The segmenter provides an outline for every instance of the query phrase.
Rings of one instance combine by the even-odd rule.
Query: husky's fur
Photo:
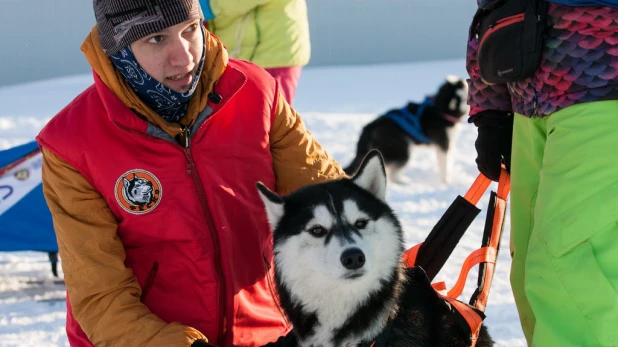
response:
[[[423,270],[419,268],[405,269],[401,260],[404,246],[402,229],[398,220],[386,201],[386,175],[381,155],[376,151],[371,151],[353,178],[311,185],[300,189],[285,197],[279,196],[258,182],[258,189],[265,205],[268,219],[274,234],[275,278],[281,305],[293,326],[301,347],[341,347],[372,343],[384,330],[390,320],[388,346],[466,347],[469,339],[453,316],[450,307],[432,288]],[[486,347],[494,345],[484,327],[477,347]]]

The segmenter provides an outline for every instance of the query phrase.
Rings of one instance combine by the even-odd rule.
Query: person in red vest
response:
[[[51,120],[36,138],[44,154],[43,183],[45,197],[52,213],[67,290],[67,333],[70,346],[206,346],[242,346],[285,345],[291,328],[276,301],[272,275],[272,238],[255,184],[259,181],[283,195],[310,183],[335,179],[345,175],[338,164],[315,140],[282,95],[280,86],[265,70],[249,62],[230,59],[222,43],[203,27],[199,0],[150,1],[94,0],[94,10],[97,23],[80,47],[93,70],[94,82]]]

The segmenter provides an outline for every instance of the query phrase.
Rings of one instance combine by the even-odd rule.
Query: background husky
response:
[[[348,167],[343,170],[350,175],[355,172],[363,159],[370,150],[377,149],[381,152],[385,162],[388,178],[394,182],[404,184],[409,180],[405,177],[401,176],[401,172],[409,160],[413,145],[428,144],[436,147],[437,161],[442,182],[447,184],[450,179],[450,168],[452,164],[452,153],[453,145],[459,136],[460,128],[459,120],[468,113],[469,109],[467,102],[468,87],[465,81],[456,76],[447,76],[445,83],[441,85],[431,105],[425,107],[420,118],[420,129],[427,143],[413,137],[392,119],[388,117],[381,116],[368,124],[363,129],[357,144],[356,156]],[[395,112],[404,117],[417,113],[420,104],[410,103],[405,107],[408,113],[404,115],[401,110],[393,109],[386,113]]]
[[[433,290],[425,274],[420,268],[404,269],[401,257],[404,250],[403,236],[399,221],[385,201],[386,177],[383,161],[377,151],[371,151],[353,179],[343,179],[304,187],[285,197],[278,196],[259,182],[258,189],[266,207],[267,216],[273,231],[275,262],[275,280],[282,307],[294,326],[301,347],[320,347],[367,346],[385,331],[389,332],[388,346],[465,347],[469,338],[451,315],[450,307]],[[493,342],[483,327],[478,347],[492,346]],[[388,322],[393,322],[389,329],[385,329]]]

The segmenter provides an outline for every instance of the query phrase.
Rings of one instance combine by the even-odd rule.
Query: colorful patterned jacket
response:
[[[544,47],[539,68],[533,76],[522,81],[505,84],[486,85],[479,76],[476,54],[479,40],[472,38],[468,43],[466,66],[470,77],[468,102],[471,107],[470,115],[489,109],[511,111],[530,117],[543,117],[577,103],[618,99],[618,8],[599,6],[589,6],[575,7],[551,3],[548,12],[548,27],[545,33]]]

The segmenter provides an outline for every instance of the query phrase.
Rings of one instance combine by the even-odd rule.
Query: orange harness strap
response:
[[[475,181],[465,195],[464,198],[472,204],[476,205],[491,183],[492,181],[488,178],[482,174],[479,174]]]
[[[495,249],[490,247],[484,247],[474,251],[468,256],[464,262],[463,266],[458,279],[456,283],[447,294],[448,297],[455,299],[459,297],[464,289],[466,280],[469,272],[473,267],[483,262],[488,263],[495,263],[497,255]]]
[[[417,256],[420,248],[423,243],[422,242],[406,250],[403,254],[403,259],[404,263],[407,268],[410,268],[415,266]]]
[[[467,305],[458,300],[451,298],[447,296],[442,296],[444,300],[450,303],[462,316],[468,324],[470,328],[471,334],[471,343],[470,347],[475,347],[476,342],[478,338],[479,332],[484,318],[480,316],[477,312],[472,309]]]
[[[493,252],[490,259],[486,263],[485,278],[479,291],[479,294],[474,305],[475,307],[484,312],[485,310],[496,264],[506,211],[506,202],[510,189],[510,176],[503,167],[503,171],[499,179],[497,196],[495,202],[493,220],[489,242],[489,248]]]
[[[474,205],[476,205],[491,183],[492,181],[488,178],[482,174],[479,174],[475,181],[471,186],[463,198]],[[415,266],[417,256],[420,248],[422,244],[422,242],[414,246],[404,252],[403,257],[406,267],[411,267]]]
[[[470,347],[475,347],[481,325],[483,319],[471,307],[460,302],[456,299],[461,293],[463,289],[467,275],[471,268],[480,263],[485,263],[484,277],[481,282],[481,286],[477,289],[478,295],[471,305],[483,313],[486,307],[495,269],[504,222],[506,211],[506,202],[510,189],[510,176],[503,166],[498,185],[498,190],[495,201],[495,205],[488,208],[493,209],[493,218],[488,245],[475,251],[467,258],[457,282],[453,289],[449,292],[447,301],[454,305],[469,325],[472,333]],[[466,276],[462,276],[465,271]]]

